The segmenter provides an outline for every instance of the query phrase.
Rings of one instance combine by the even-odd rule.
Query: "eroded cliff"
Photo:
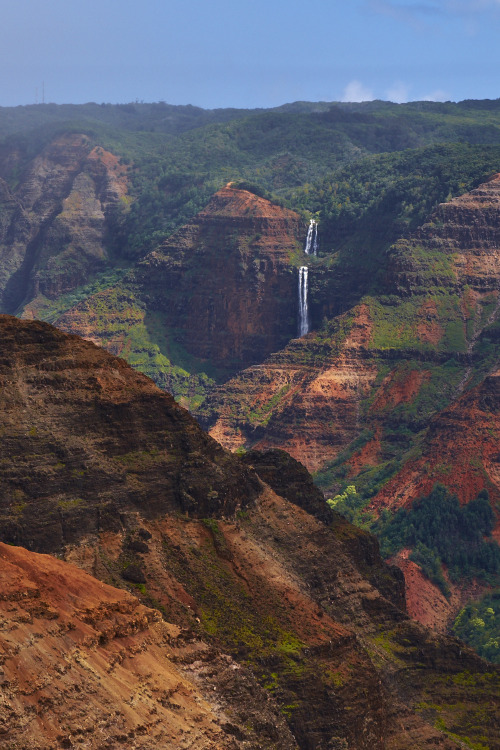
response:
[[[55,320],[56,325],[63,330],[83,336],[126,358],[131,364],[155,379],[158,384],[172,392],[186,404],[196,405],[214,379],[219,382],[240,369],[264,359],[272,352],[281,348],[295,335],[297,315],[297,272],[294,265],[300,255],[305,228],[298,215],[248,191],[233,187],[229,184],[214,195],[204,210],[134,267],[121,283],[90,297]]]
[[[187,744],[218,741],[221,711],[230,718],[222,728],[238,747],[412,748],[419,744],[444,748],[459,748],[460,737],[499,742],[496,718],[485,726],[480,721],[478,711],[497,717],[498,674],[457,641],[433,634],[410,621],[404,611],[402,576],[381,561],[375,539],[335,515],[325,523],[310,513],[320,510],[317,493],[301,468],[276,455],[245,465],[200,431],[193,419],[147,379],[94,345],[41,324],[2,317],[2,539],[62,553],[66,558],[108,584],[130,589],[172,623],[150,626],[134,674],[128,674],[129,656],[124,657],[123,691],[134,694],[142,663],[148,664],[147,691],[123,709],[121,692],[106,707],[118,711],[123,731],[140,733],[139,715],[151,722],[152,731],[180,732],[171,712],[186,701]],[[52,677],[25,693],[9,684],[17,710],[6,717],[5,730],[24,741],[17,718],[34,702],[66,689],[53,674],[61,666],[58,640],[49,658],[42,647],[44,673]],[[173,675],[172,658],[189,685],[166,699],[161,728],[154,719],[157,641],[150,627],[166,633],[164,669]],[[53,704],[44,704],[60,735],[73,744],[88,728],[79,698],[70,703],[70,717],[66,722]],[[121,638],[102,643],[99,634],[85,646],[85,664],[100,660],[103,648],[114,652]],[[103,600],[126,601],[125,614],[157,619],[121,593],[104,588]],[[74,602],[65,601],[58,587],[48,605],[56,603],[76,619],[75,644],[82,650]],[[112,623],[102,627],[98,617],[89,624],[101,634],[114,629],[114,617],[104,605],[98,612]],[[197,689],[208,702],[192,710],[203,717],[196,727],[189,722]],[[86,587],[92,597],[99,584],[68,580],[63,588]],[[29,611],[26,620],[43,624],[46,612]],[[112,685],[103,677],[97,695],[108,695]],[[23,726],[29,734],[37,720]],[[38,564],[40,578],[48,562]]]
[[[128,203],[128,182],[127,169],[116,156],[98,146],[93,147],[88,135],[66,134],[57,137],[26,165],[15,153],[8,151],[0,156],[2,218],[0,224],[0,311],[12,313],[19,311],[30,317],[39,315],[50,302],[86,283],[91,276],[110,265],[108,237],[109,221],[112,211]]]
[[[95,749],[104,747],[151,748],[235,748],[234,738],[226,728],[238,729],[229,722],[215,695],[184,675],[178,657],[184,653],[199,654],[195,644],[186,643],[181,628],[164,621],[158,611],[143,607],[133,595],[102,583],[76,567],[51,557],[0,543],[0,616],[2,624],[0,640],[0,677],[2,684],[2,700],[0,708],[0,732],[2,747],[11,749],[31,748],[38,750],[84,746]],[[281,747],[294,747],[290,739]],[[280,730],[286,738],[286,725]],[[279,715],[273,719],[279,725]]]

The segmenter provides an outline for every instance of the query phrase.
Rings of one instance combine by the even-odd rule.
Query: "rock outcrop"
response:
[[[248,191],[235,188],[229,184],[214,195],[204,210],[139,263],[119,285],[86,300],[57,319],[56,323],[61,329],[90,339],[135,364],[138,351],[154,344],[161,357],[156,365],[150,361],[145,370],[163,387],[177,393],[176,375],[187,378],[189,373],[203,372],[220,379],[262,359],[285,345],[295,334],[297,322],[297,276],[292,259],[300,254],[305,228],[298,215]],[[166,365],[171,364],[179,371],[165,375]],[[137,332],[131,336],[131,326]]]
[[[136,281],[141,287],[142,297],[166,313],[169,327],[180,331],[180,343],[192,354],[219,368],[236,370],[262,359],[285,344],[296,332],[296,276],[290,264],[291,256],[300,250],[303,226],[298,215],[245,190],[236,189],[229,185],[215,194],[206,208],[172,238],[142,261],[136,272]]]
[[[57,137],[23,169],[9,152],[0,162],[0,175],[11,178],[17,169],[22,172],[11,189],[5,179],[0,180],[0,199],[2,207],[0,226],[0,311],[11,313],[24,309],[24,314],[29,317],[38,315],[48,300],[54,300],[88,281],[89,277],[109,265],[107,234],[110,216],[117,207],[126,205],[128,188],[127,169],[116,156],[100,147],[93,147],[88,136],[75,134],[68,134]]]
[[[132,748],[142,726],[180,736],[171,713],[186,705],[185,746],[218,747],[220,727],[237,748],[345,747],[360,750],[427,746],[458,750],[463,739],[498,744],[498,673],[457,640],[438,636],[411,622],[405,613],[401,576],[381,561],[376,541],[338,517],[328,524],[311,515],[319,499],[306,476],[301,484],[301,469],[274,456],[260,462],[260,477],[202,433],[192,418],[144,377],[92,344],[64,334],[44,324],[3,317],[1,325],[2,429],[2,538],[57,552],[104,582],[136,592],[144,604],[159,610],[171,625],[162,624],[130,598],[103,586],[102,608],[88,602],[100,585],[79,578],[75,584],[62,567],[56,569],[64,584],[49,595],[9,601],[10,613],[21,607],[37,629],[46,629],[54,650],[37,638],[25,656],[35,659],[39,645],[45,677],[25,691],[8,683],[14,712],[5,713],[3,729],[22,745],[21,724],[29,735],[39,719],[23,723],[30,704],[42,705],[46,694],[53,727],[66,743],[76,741],[89,727],[69,681],[81,673],[61,674],[60,642],[45,620],[58,605],[75,623],[75,645],[82,653],[82,670],[99,663],[103,680],[90,702],[109,691],[104,650],[121,653],[119,622],[131,639],[131,618],[145,627],[136,671],[124,655],[121,689],[136,699],[120,709],[122,692],[115,694],[119,729]],[[167,685],[177,679],[172,662],[181,673],[179,695],[168,694],[157,717],[166,721],[160,726],[152,719],[157,689],[155,656],[162,631]],[[39,589],[49,560],[29,562],[29,581],[18,586]],[[67,721],[50,702],[51,696],[71,691]],[[90,615],[90,632],[81,627],[75,607]],[[82,608],[69,595],[85,587]],[[488,711],[489,724],[479,726],[476,711]],[[9,670],[22,659],[14,644]],[[37,598],[48,604],[39,612],[29,608]],[[101,727],[102,708],[95,708],[96,727]],[[138,673],[142,680],[140,697],[134,690]],[[79,640],[80,633],[93,635],[86,645]],[[206,703],[197,703],[193,684]],[[120,617],[107,605],[119,603]],[[11,551],[12,560],[28,553]],[[289,490],[284,474],[292,470]],[[271,488],[290,495],[291,503]],[[13,635],[31,638],[26,630]],[[86,685],[97,676],[88,672]]]
[[[102,583],[74,566],[57,559],[0,543],[0,678],[2,686],[2,700],[0,706],[0,741],[3,748],[43,750],[83,746],[94,749],[119,746],[141,750],[161,748],[235,748],[234,738],[223,729],[232,726],[215,696],[184,676],[178,657],[183,651],[198,654],[194,644],[185,644],[181,629],[164,621],[158,611],[145,607],[132,595]],[[290,739],[280,747],[293,747]],[[281,730],[286,738],[287,730],[284,725]]]

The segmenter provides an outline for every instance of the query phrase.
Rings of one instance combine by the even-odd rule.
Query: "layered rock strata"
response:
[[[1,411],[2,415],[0,520],[3,539],[39,551],[54,551],[86,534],[120,527],[120,512],[138,506],[145,513],[184,512],[207,516],[217,512],[229,514],[251,502],[259,491],[259,480],[200,429],[194,419],[167,394],[160,391],[148,378],[131,370],[125,362],[76,337],[70,337],[45,323],[20,321],[8,316],[0,316],[2,332],[0,350]]]
[[[174,364],[189,370],[194,357],[197,369],[226,374],[263,359],[273,351],[282,348],[295,333],[297,316],[296,272],[291,262],[292,257],[299,254],[304,226],[298,215],[245,190],[236,189],[229,184],[214,195],[204,210],[137,265],[118,287],[90,298],[57,320],[57,324],[61,329],[89,338],[121,356],[129,357],[130,343],[128,336],[131,323],[151,328],[155,317],[160,320],[155,339],[164,355]]]
[[[30,747],[36,750],[84,746],[88,748],[123,747],[145,750],[151,748],[235,748],[234,738],[222,729],[230,723],[213,695],[204,698],[199,686],[185,677],[176,661],[183,650],[197,650],[184,645],[180,628],[163,621],[159,612],[143,606],[130,594],[104,584],[77,568],[57,559],[0,543],[0,621],[0,677],[2,684],[2,699],[0,707],[0,734],[2,747],[11,750]]]
[[[215,390],[197,412],[204,425],[224,445],[232,449],[243,446],[284,448],[313,471],[325,466],[367,428],[381,440],[390,420],[390,412],[405,405],[415,404],[414,430],[459,394],[476,368],[486,366],[493,355],[480,346],[499,315],[500,243],[500,175],[477,189],[438,207],[430,221],[410,239],[395,243],[389,254],[384,282],[386,295],[367,297],[350,311],[334,319],[321,330],[287,346],[265,362],[248,369]],[[373,443],[368,459],[384,460],[384,456]],[[404,414],[398,421],[409,421]]]
[[[109,215],[118,207],[126,205],[128,200],[127,170],[115,155],[99,147],[93,147],[86,135],[69,134],[59,136],[28,164],[17,178],[15,186],[9,187],[20,165],[1,162],[0,200],[2,207],[0,226],[0,311],[12,313],[26,306],[26,316],[36,315],[43,306],[46,299],[53,300],[85,283],[92,274],[104,268],[108,263],[107,235]]]
[[[372,501],[371,507],[378,509],[386,507],[392,508],[408,507],[416,497],[428,494],[436,482],[445,483],[458,497],[462,505],[474,499],[485,488],[490,494],[494,508],[500,499],[500,457],[498,449],[498,438],[500,434],[500,372],[497,368],[477,386],[467,391],[451,404],[449,408],[439,413],[431,422],[418,457],[407,461],[400,472],[384,486]]]
[[[326,523],[310,514],[319,500],[306,477],[301,485],[301,470],[272,456],[255,466],[268,484],[200,431],[193,419],[145,378],[92,344],[65,335],[46,325],[1,318],[3,468],[2,538],[13,541],[14,533],[33,546],[54,550],[106,582],[132,590],[184,632],[180,641],[173,632],[163,643],[190,685],[196,684],[205,701],[198,731],[192,727],[189,689],[166,697],[163,731],[172,732],[171,712],[184,705],[194,747],[218,738],[218,725],[207,721],[212,715],[230,717],[222,727],[238,748],[300,748],[337,746],[360,750],[427,746],[457,749],[462,743],[445,733],[498,744],[498,674],[458,641],[434,635],[410,621],[405,613],[401,576],[381,561],[375,540],[338,517]],[[152,717],[157,687],[149,645],[155,653],[156,639],[148,635],[148,648],[142,651],[133,675],[123,674],[124,690],[134,696],[134,680],[148,664],[147,689],[125,709],[119,692],[116,701],[120,738],[142,731],[138,713],[157,731]],[[135,612],[145,623],[150,615],[127,597],[124,620],[113,617],[106,602],[124,600],[104,589],[99,617],[91,604],[83,606],[97,635],[87,643],[84,663],[93,666],[106,644],[105,636]],[[4,731],[17,733],[25,707],[70,687],[53,677],[24,694],[11,685],[17,713],[7,713]],[[45,703],[63,740],[73,743],[89,729],[78,704],[71,702],[66,724],[50,702]],[[37,655],[36,641],[28,655],[42,659],[46,676],[59,671],[62,659],[56,643],[49,657],[43,647]],[[73,601],[65,601],[54,582],[54,596],[80,629]],[[478,709],[492,717],[487,726],[478,726]],[[57,491],[56,497],[44,489],[44,471]],[[61,588],[69,594],[82,585],[67,580]],[[57,520],[41,524],[47,506]],[[39,615],[30,609],[25,623]],[[272,488],[289,495],[291,502],[277,494]],[[283,475],[290,469],[290,489]],[[86,583],[90,596],[96,584]]]

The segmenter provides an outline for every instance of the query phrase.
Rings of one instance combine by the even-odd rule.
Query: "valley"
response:
[[[5,694],[0,721],[9,749],[89,746],[232,748],[500,748],[498,702],[500,547],[498,340],[500,317],[500,107],[498,101],[457,103],[291,105],[268,111],[167,109],[157,106],[17,109],[0,126],[0,369],[1,398],[0,549],[4,587],[2,666]],[[30,687],[16,676],[22,649],[25,671],[37,675]],[[90,693],[92,722],[85,721],[83,696]],[[116,722],[107,722],[102,704],[116,712]],[[63,694],[69,710],[62,713],[54,696]],[[65,583],[47,588],[50,575]]]

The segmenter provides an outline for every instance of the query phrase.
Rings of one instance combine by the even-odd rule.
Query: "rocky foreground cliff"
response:
[[[2,545],[0,558],[3,580],[18,581],[19,597],[6,582],[2,613],[3,702],[2,727],[4,747],[40,747],[102,746],[103,735],[110,746],[156,747],[367,748],[462,747],[464,741],[500,747],[498,672],[455,639],[439,636],[408,620],[401,575],[381,561],[375,539],[336,516],[326,516],[320,495],[303,469],[283,453],[241,461],[203,434],[192,418],[148,380],[91,343],[64,334],[47,325],[2,317],[0,375],[2,381],[1,540],[31,548],[30,552]],[[92,581],[60,561],[34,557],[36,550],[57,553],[104,583]],[[20,678],[28,668],[36,677],[28,684]],[[134,593],[145,606],[109,584]],[[102,700],[113,723],[104,721]],[[69,709],[61,713],[60,696]]]
[[[131,594],[106,585],[77,568],[51,556],[32,553],[23,548],[0,544],[0,614],[2,629],[0,638],[2,699],[0,706],[0,735],[2,747],[34,749],[84,747],[171,748],[235,748],[234,738],[223,728],[232,726],[215,698],[206,691],[206,699],[195,681],[186,677],[177,662],[183,651],[198,654],[196,645],[186,643],[181,629],[165,622],[158,611],[145,607]],[[286,737],[287,729],[278,714],[274,720]]]

